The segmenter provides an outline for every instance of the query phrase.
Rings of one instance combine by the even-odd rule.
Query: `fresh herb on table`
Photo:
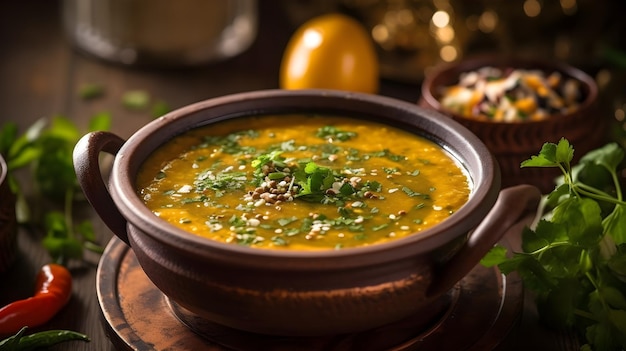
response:
[[[129,109],[136,110],[141,110],[146,108],[149,106],[151,98],[149,93],[144,90],[129,90],[124,93],[122,97],[122,102],[123,106]]]
[[[574,150],[567,140],[563,139],[556,143],[545,143],[539,154],[523,162],[521,167],[557,167],[563,172],[563,182],[544,198],[545,210],[542,217],[533,228],[526,228],[522,234],[522,252],[517,252],[508,257],[506,247],[496,246],[481,262],[487,266],[497,265],[505,275],[516,270],[520,274],[526,287],[535,292],[538,310],[543,321],[555,328],[574,328],[586,341],[581,350],[610,351],[623,350],[626,346],[626,207],[620,183],[618,169],[624,157],[624,150],[614,143],[608,144],[583,156],[575,167],[571,166]]]
[[[57,116],[49,120],[42,119],[36,122],[23,134],[19,135],[17,125],[13,122],[5,123],[0,130],[0,151],[7,160],[11,188],[18,198],[16,206],[20,223],[40,226],[45,232],[43,244],[55,262],[62,263],[69,259],[81,259],[85,248],[99,252],[103,249],[95,243],[95,235],[91,224],[88,220],[75,224],[75,217],[73,212],[74,204],[82,193],[78,185],[74,171],[72,156],[74,146],[82,135],[78,127],[66,117]],[[38,205],[36,215],[32,219],[31,208],[14,173],[21,168],[29,170],[33,181],[36,201],[31,201]],[[110,126],[110,114],[101,113],[93,116],[90,120],[88,131],[107,130]]]
[[[170,112],[171,112],[172,109],[168,103],[164,101],[160,100],[154,102],[152,106],[151,111],[152,117],[157,118],[162,116]]]
[[[121,101],[123,106],[130,110],[139,111],[150,108],[152,117],[157,118],[171,111],[171,107],[164,100],[158,100],[154,101],[150,93],[144,90],[137,89],[135,90],[130,90],[123,93]]]
[[[104,87],[101,85],[97,83],[89,83],[82,85],[79,90],[79,96],[84,100],[90,100],[98,98],[104,95],[105,91]]]

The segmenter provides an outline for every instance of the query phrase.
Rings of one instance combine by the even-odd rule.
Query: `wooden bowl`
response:
[[[173,303],[205,320],[232,328],[261,334],[300,336],[329,335],[363,331],[392,323],[425,310],[432,301],[449,290],[471,270],[508,229],[533,217],[540,197],[539,189],[531,186],[522,186],[501,190],[499,169],[492,155],[479,139],[455,121],[407,102],[374,95],[326,90],[268,90],[224,96],[197,103],[172,112],[148,124],[125,140],[109,132],[95,132],[85,135],[75,147],[74,162],[78,179],[88,200],[111,230],[131,247],[146,275]],[[184,231],[155,216],[145,205],[137,193],[135,182],[140,166],[155,149],[173,137],[193,128],[247,116],[281,113],[328,113],[350,117],[374,119],[432,139],[452,152],[466,168],[474,186],[468,202],[443,222],[418,234],[381,244],[340,250],[310,251],[264,250],[212,241]],[[100,173],[99,156],[103,152],[115,155],[111,176],[106,187]]]
[[[477,135],[494,154],[501,168],[503,186],[528,183],[538,186],[543,192],[550,192],[555,186],[554,178],[561,174],[555,169],[520,168],[521,162],[538,153],[545,142],[557,143],[561,138],[567,138],[575,149],[575,156],[579,157],[591,150],[600,146],[606,140],[607,120],[598,116],[598,88],[594,80],[586,73],[565,63],[509,57],[502,57],[495,55],[487,55],[467,59],[453,63],[440,65],[428,72],[422,84],[419,105],[438,111],[460,123]],[[543,120],[516,122],[498,122],[469,118],[443,108],[440,102],[443,88],[456,85],[462,73],[473,71],[483,67],[492,67],[504,69],[536,69],[546,73],[559,72],[564,76],[574,78],[580,82],[583,99],[576,111],[565,114],[554,114]]]
[[[6,271],[11,265],[15,259],[17,250],[17,225],[15,207],[16,201],[16,197],[9,187],[8,172],[7,164],[1,154],[0,156],[0,273]]]

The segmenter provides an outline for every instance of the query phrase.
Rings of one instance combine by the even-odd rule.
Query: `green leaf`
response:
[[[570,241],[574,244],[589,247],[597,244],[603,235],[603,231],[601,214],[601,210],[597,202],[591,199],[583,198],[569,198],[554,209],[553,214],[552,221],[565,226]]]
[[[564,198],[569,196],[570,194],[570,188],[569,184],[561,184],[552,191],[547,197],[547,201],[546,205],[550,208],[553,208],[557,206],[559,202],[561,202]]]
[[[622,309],[611,309],[609,312],[609,319],[615,327],[617,332],[614,335],[616,340],[623,349],[626,347],[626,310]]]
[[[569,165],[573,159],[574,151],[573,147],[572,147],[567,139],[562,138],[557,145],[555,157],[556,155],[556,161],[559,164],[564,165],[568,165],[567,169],[569,169]]]
[[[283,218],[279,218],[277,221],[280,226],[285,226],[297,221],[298,219],[298,218],[294,216],[295,217]]]
[[[496,245],[482,258],[480,262],[483,266],[488,267],[492,267],[497,265],[507,260],[507,248],[500,245]]]
[[[122,102],[124,106],[130,109],[137,110],[143,109],[147,107],[150,101],[150,97],[149,93],[143,90],[132,90],[124,93],[122,97]]]
[[[579,260],[580,272],[584,274],[591,272],[594,267],[594,262],[588,250],[581,250]]]
[[[170,112],[171,108],[166,102],[162,101],[156,101],[152,107],[152,115],[155,119],[156,118],[160,117]]]
[[[626,255],[622,254],[620,255],[613,255],[609,260],[607,264],[612,273],[616,276],[622,281],[626,282]]]
[[[626,243],[626,205],[622,204],[617,204],[614,209],[602,222],[603,227],[605,232],[610,236],[617,245],[621,244]]]
[[[96,83],[88,83],[83,85],[82,85],[79,90],[79,95],[82,99],[89,100],[94,99],[103,95],[105,90],[104,91],[104,87],[100,84]]]
[[[271,239],[274,245],[281,246],[286,246],[288,243],[286,239],[281,236],[273,236]]]
[[[612,308],[621,309],[626,311],[626,298],[623,292],[616,288],[612,286],[601,286],[598,290],[604,301],[609,304]]]
[[[111,125],[111,117],[110,113],[106,112],[100,112],[91,117],[89,124],[89,131],[105,131],[110,129]]]
[[[41,148],[35,145],[30,145],[23,148],[20,153],[11,158],[7,162],[7,166],[9,170],[15,170],[26,166],[30,164],[41,156],[42,152]]]
[[[15,141],[17,137],[18,131],[18,127],[16,123],[12,122],[6,122],[0,129],[0,153],[6,157],[8,157],[9,151],[11,147]]]
[[[339,141],[346,141],[358,135],[354,132],[341,130],[334,126],[325,126],[318,129],[316,136],[323,139],[329,139]]]
[[[73,144],[81,138],[81,134],[77,126],[69,119],[63,116],[57,116],[52,119],[50,126],[44,132],[47,136],[51,137],[65,140],[65,141]]]
[[[575,319],[575,313],[578,302],[577,292],[579,288],[579,281],[576,279],[560,279],[557,283],[548,293],[540,296],[537,301],[537,307],[542,321],[550,326],[558,328],[567,328],[573,326]]]
[[[305,199],[315,201],[319,200],[322,197],[326,190],[331,188],[334,181],[334,176],[332,172],[329,168],[319,166],[314,162],[308,162],[304,167],[303,172],[295,172],[296,179],[301,187],[301,191],[296,196]]]
[[[515,255],[514,260],[510,260],[510,263],[504,262],[498,266],[503,272],[511,270],[509,268],[517,267],[516,269],[522,278],[526,287],[537,292],[546,292],[553,288],[557,283],[556,278],[549,273],[538,261],[531,256],[525,255]]]
[[[44,227],[47,236],[62,238],[67,237],[69,230],[68,226],[65,220],[65,217],[63,213],[59,211],[50,211],[45,214],[44,219]]]
[[[47,137],[39,141],[42,150],[46,150],[41,155],[37,161],[34,173],[38,189],[42,195],[51,199],[58,200],[64,199],[67,191],[78,187],[75,173],[73,167],[73,157],[72,144],[64,139],[53,137]]]
[[[63,259],[78,259],[82,258],[83,247],[81,242],[76,239],[72,238],[60,238],[48,236],[43,239],[42,243],[55,262]]]
[[[260,171],[263,166],[272,163],[280,162],[280,163],[284,162],[285,158],[281,155],[283,151],[277,150],[267,153],[259,155],[256,159],[251,162],[251,166]]]
[[[558,279],[573,278],[578,277],[583,269],[580,265],[581,256],[584,249],[578,246],[571,245],[570,243],[551,245],[550,249],[537,257],[540,263],[549,273],[553,277]]]
[[[82,236],[85,240],[93,242],[96,241],[96,237],[92,222],[87,220],[85,220],[78,224],[75,228],[76,232]]]
[[[40,137],[44,130],[47,126],[47,120],[43,119],[39,119],[39,120],[29,127],[25,133],[14,140],[8,151],[7,158],[8,156],[9,161],[14,158],[17,158],[22,151],[26,148],[31,147],[36,140]]]
[[[531,158],[522,162],[520,167],[555,167],[558,165],[556,153],[557,145],[553,143],[544,143],[541,150],[539,154],[535,156],[531,156]]]
[[[584,155],[580,160],[581,163],[592,163],[596,164],[601,165],[611,172],[615,171],[619,166],[621,162],[624,158],[624,150],[616,143],[610,143],[602,147],[591,151]]]
[[[562,224],[551,222],[543,219],[538,222],[534,231],[527,227],[522,231],[522,248],[524,252],[530,253],[543,248],[556,241],[563,241],[567,240],[567,236],[566,227]]]

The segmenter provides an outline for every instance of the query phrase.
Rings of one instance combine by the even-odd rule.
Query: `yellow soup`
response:
[[[260,248],[306,250],[347,248],[375,244],[417,233],[444,220],[466,203],[470,192],[470,184],[466,173],[456,160],[438,145],[426,139],[396,128],[374,122],[326,116],[281,115],[257,117],[225,122],[192,130],[171,140],[153,153],[141,168],[137,185],[141,198],[155,215],[189,232],[217,241]]]

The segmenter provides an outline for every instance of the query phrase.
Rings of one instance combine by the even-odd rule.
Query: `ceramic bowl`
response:
[[[536,187],[524,185],[501,190],[499,169],[491,153],[477,137],[452,119],[442,117],[438,112],[422,109],[414,104],[380,96],[327,90],[266,90],[218,97],[179,109],[149,123],[125,140],[109,132],[95,132],[85,135],[75,147],[74,160],[77,176],[87,198],[110,229],[131,248],[145,273],[172,303],[187,310],[203,320],[239,330],[270,335],[306,336],[339,334],[364,331],[391,323],[419,313],[434,299],[451,289],[510,228],[531,219],[541,194]],[[173,137],[190,129],[248,116],[281,113],[327,113],[355,118],[355,124],[362,118],[373,119],[434,140],[455,155],[466,168],[474,187],[467,203],[443,222],[418,234],[386,243],[351,249],[320,251],[263,250],[212,241],[181,230],[156,217],[142,202],[135,187],[137,173],[144,160],[158,147]],[[106,186],[100,173],[99,156],[102,152],[114,155],[112,170]]]
[[[555,185],[554,178],[560,174],[557,169],[520,168],[521,162],[538,153],[545,142],[557,143],[563,137],[568,139],[575,149],[575,156],[579,157],[602,144],[606,138],[607,120],[598,116],[598,87],[594,80],[586,73],[565,63],[491,55],[473,57],[453,63],[439,65],[427,73],[421,87],[420,106],[436,110],[464,125],[480,138],[492,152],[498,161],[501,169],[503,186],[527,183],[537,185],[544,193],[553,190]],[[581,83],[582,101],[574,112],[563,114],[554,114],[543,120],[516,122],[496,122],[466,117],[443,108],[440,102],[443,88],[458,84],[460,74],[476,70],[483,67],[494,67],[504,69],[531,69],[543,71],[547,75],[554,72],[559,72],[565,77],[572,77]]]
[[[17,248],[17,225],[15,209],[16,198],[9,186],[7,165],[1,154],[0,156],[0,273],[6,271],[11,265],[15,259]]]

